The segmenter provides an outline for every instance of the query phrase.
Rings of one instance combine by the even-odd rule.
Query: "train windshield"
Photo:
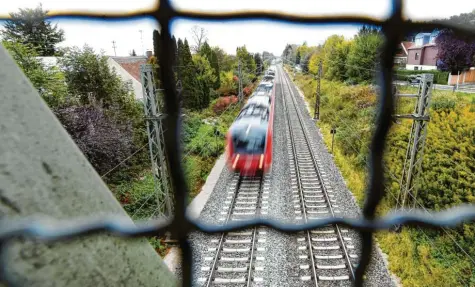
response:
[[[258,131],[250,131],[247,133],[239,133],[235,135],[233,139],[234,147],[236,153],[243,154],[263,154],[265,147],[265,133]]]

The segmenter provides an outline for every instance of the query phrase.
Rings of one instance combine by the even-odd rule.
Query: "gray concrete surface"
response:
[[[2,221],[26,218],[34,216],[44,216],[59,220],[74,220],[79,217],[90,216],[101,218],[112,215],[130,220],[123,209],[43,101],[17,66],[6,50],[0,44],[0,213]],[[73,240],[66,243],[45,244],[24,240],[18,240],[12,243],[8,253],[8,262],[3,263],[10,277],[20,286],[173,286],[177,282],[157,254],[145,239],[137,240],[126,240],[106,235],[102,235]]]

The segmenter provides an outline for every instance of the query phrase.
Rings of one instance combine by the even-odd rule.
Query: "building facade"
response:
[[[437,68],[436,64],[437,62],[438,47],[435,43],[435,40],[439,34],[437,30],[430,33],[421,33],[417,34],[415,38],[414,45],[407,48],[408,54],[407,59],[406,70],[436,70]]]

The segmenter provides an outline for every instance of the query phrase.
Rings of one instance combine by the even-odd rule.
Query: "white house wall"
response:
[[[418,67],[418,70],[437,70],[437,68],[436,66],[422,65],[416,65],[406,64],[406,70],[415,70],[415,67]]]

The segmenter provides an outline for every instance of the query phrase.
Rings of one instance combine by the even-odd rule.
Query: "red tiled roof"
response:
[[[124,69],[137,80],[140,82],[141,81],[140,72],[140,66],[147,63],[147,58],[143,56],[132,56],[128,57],[110,57],[115,61]]]
[[[406,50],[412,47],[412,45],[413,47],[415,43],[413,42],[406,41],[402,42],[402,44],[405,48]]]

